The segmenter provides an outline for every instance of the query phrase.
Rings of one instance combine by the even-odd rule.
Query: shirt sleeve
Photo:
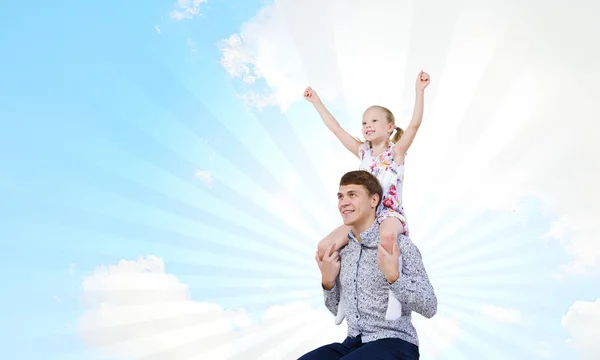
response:
[[[334,315],[337,315],[338,311],[338,308],[340,300],[340,294],[339,275],[335,283],[333,288],[331,290],[327,290],[323,289],[324,299],[326,308]]]
[[[418,313],[427,318],[433,317],[437,312],[437,298],[432,285],[425,270],[420,251],[411,241],[406,241],[400,249],[403,263],[403,271],[397,281],[391,284],[390,288],[402,305],[403,309],[411,310]]]

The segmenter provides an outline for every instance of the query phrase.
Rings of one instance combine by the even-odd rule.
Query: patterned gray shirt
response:
[[[427,318],[433,317],[437,311],[437,299],[422,262],[420,251],[408,237],[399,234],[398,243],[403,263],[401,274],[398,280],[390,285],[378,266],[379,227],[376,220],[371,227],[361,234],[362,244],[357,241],[351,231],[349,235],[349,244],[340,250],[341,270],[333,289],[324,291],[325,305],[335,315],[337,313],[340,296],[344,298],[348,335],[354,337],[361,335],[363,343],[384,338],[398,338],[419,346],[417,333],[411,321],[411,312],[416,312]],[[390,288],[402,305],[402,316],[396,321],[385,320],[389,290]]]

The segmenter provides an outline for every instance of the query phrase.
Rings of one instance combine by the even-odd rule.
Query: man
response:
[[[437,298],[424,268],[419,250],[407,236],[400,235],[390,255],[379,243],[379,225],[376,220],[376,210],[381,200],[382,190],[380,183],[373,175],[365,171],[351,171],[341,178],[338,196],[338,208],[345,224],[351,227],[348,244],[338,252],[331,253],[331,246],[321,261],[317,254],[316,259],[322,275],[322,284],[326,306],[335,316],[341,297],[344,301],[349,335],[342,343],[335,343],[323,346],[304,355],[298,360],[326,360],[330,359],[357,360],[393,359],[398,360],[419,360],[419,354],[417,333],[411,321],[411,312],[416,312],[427,318],[433,317],[437,311]],[[384,319],[388,300],[388,289],[391,289],[402,305],[402,316],[397,320],[391,321]],[[402,271],[398,271],[400,255],[402,258]]]

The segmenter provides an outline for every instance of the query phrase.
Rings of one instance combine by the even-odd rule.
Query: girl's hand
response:
[[[429,74],[426,73],[421,70],[418,75],[416,82],[416,90],[419,91],[424,91],[424,90],[429,84],[430,83],[430,79]]]
[[[304,98],[313,104],[317,103],[321,100],[320,99],[317,93],[311,87],[307,87],[304,92]]]

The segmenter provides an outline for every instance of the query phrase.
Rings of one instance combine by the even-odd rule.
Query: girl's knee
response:
[[[317,246],[318,254],[321,259],[323,258],[323,256],[330,245],[330,242],[328,238],[323,238],[325,239],[320,240]]]
[[[391,247],[393,243],[397,241],[398,235],[399,234],[395,231],[391,230],[384,230],[380,231],[380,240],[383,245],[388,245]]]

